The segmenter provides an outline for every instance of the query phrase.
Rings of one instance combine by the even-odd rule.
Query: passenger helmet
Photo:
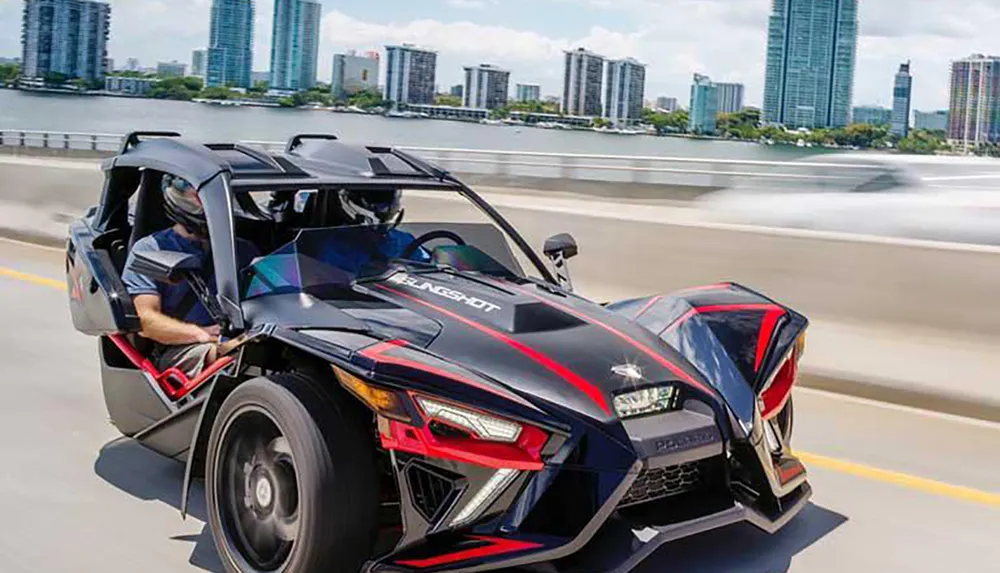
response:
[[[173,221],[180,224],[192,233],[202,236],[207,236],[207,224],[203,206],[193,186],[185,179],[164,173],[161,185],[164,198],[164,205],[167,216]]]
[[[351,190],[341,189],[338,195],[341,208],[346,216],[347,224],[375,226],[395,222],[402,215],[401,200],[401,191],[397,189],[369,190]]]

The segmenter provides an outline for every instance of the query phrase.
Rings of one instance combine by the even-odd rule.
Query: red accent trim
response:
[[[522,432],[516,443],[489,442],[472,438],[456,438],[436,436],[431,432],[429,426],[417,427],[395,420],[389,420],[389,435],[380,434],[382,448],[389,450],[396,450],[428,457],[474,464],[495,469],[513,469],[531,471],[541,470],[544,466],[540,456],[542,448],[549,437],[544,431],[529,425],[522,425]]]
[[[637,319],[663,298],[662,296],[654,296],[635,314],[634,318]]]
[[[454,381],[462,383],[518,403],[522,405],[531,406],[527,401],[515,394],[496,388],[449,371],[420,362],[401,357],[388,355],[393,349],[410,346],[407,342],[402,340],[393,340],[386,342],[381,342],[360,351],[361,355],[383,364],[394,364],[419,370]]]
[[[164,393],[172,400],[178,400],[191,392],[234,361],[234,357],[228,356],[217,359],[213,364],[202,370],[196,378],[191,379],[183,372],[175,368],[170,368],[163,372],[159,372],[151,362],[134,348],[124,336],[117,334],[113,334],[108,337],[126,356],[134,365],[154,379]]]
[[[779,479],[783,485],[805,472],[805,468],[798,460],[792,460],[790,463],[777,465],[778,475]]]
[[[585,379],[539,351],[493,329],[464,317],[446,309],[382,284],[376,284],[375,287],[392,293],[427,307],[445,315],[508,345],[530,358],[542,366],[556,374],[588,396],[607,415],[611,415],[611,409],[604,394],[595,386]]]
[[[611,326],[593,317],[569,307],[543,297],[524,288],[520,288],[523,292],[536,299],[607,331],[629,344],[675,374],[678,378],[697,389],[714,397],[715,392],[707,386],[698,381],[685,371],[669,360],[649,347]]]
[[[766,312],[759,331],[756,349],[755,366],[755,371],[759,371],[762,362],[769,344],[778,320],[785,312],[781,309],[773,309]]]
[[[670,324],[665,330],[666,331],[676,328],[689,319],[698,314],[719,312],[758,311],[776,311],[785,312],[783,308],[774,304],[762,303],[760,304],[735,304],[709,305],[698,307],[694,307]]]
[[[765,421],[777,416],[790,398],[793,386],[797,378],[798,366],[798,358],[793,351],[776,375],[770,386],[762,392],[761,397],[762,404],[761,409],[761,416]]]
[[[397,561],[395,563],[401,565],[419,568],[425,568],[449,564],[458,562],[539,548],[543,547],[543,544],[531,542],[484,536],[469,536],[470,539],[487,542],[488,545],[463,550],[428,558]]]

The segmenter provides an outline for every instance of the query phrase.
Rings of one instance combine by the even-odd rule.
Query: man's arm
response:
[[[161,299],[159,295],[141,294],[134,298],[134,304],[140,319],[141,329],[140,335],[164,345],[183,345],[201,343],[218,343],[219,337],[219,326],[203,327],[175,319],[161,312]]]

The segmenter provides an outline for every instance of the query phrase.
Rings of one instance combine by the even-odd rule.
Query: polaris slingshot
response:
[[[668,541],[742,521],[774,533],[804,508],[811,493],[804,467],[791,451],[792,394],[808,322],[804,316],[740,284],[722,283],[644,298],[599,304],[574,293],[566,262],[578,252],[574,238],[562,233],[544,241],[543,259],[496,209],[447,171],[397,148],[346,145],[331,135],[298,135],[280,153],[236,143],[196,143],[173,133],[139,132],[128,135],[119,153],[103,163],[106,180],[100,203],[71,225],[66,260],[71,314],[76,330],[97,337],[103,390],[111,422],[126,436],[186,466],[181,513],[185,513],[192,482],[204,483],[209,523],[221,561],[229,572],[345,573],[479,571],[534,565],[557,571],[628,571]],[[188,281],[233,348],[193,379],[176,369],[157,370],[121,276],[130,248],[141,238],[170,226],[159,185],[165,174],[182,177],[197,187],[206,212],[210,241],[209,286],[196,256],[165,252],[137,255],[133,268],[157,281]],[[414,236],[401,258],[375,256],[359,273],[336,268],[323,253],[346,242],[366,249],[373,230],[334,221],[332,203],[342,190],[402,190],[406,216],[390,225]],[[263,254],[245,268],[236,268],[235,239],[251,240]]]

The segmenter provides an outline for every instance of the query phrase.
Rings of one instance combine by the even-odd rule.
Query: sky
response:
[[[647,65],[646,99],[672,95],[686,105],[693,73],[703,73],[718,81],[742,82],[746,87],[746,104],[760,106],[763,94],[767,23],[771,0],[324,0],[319,80],[330,81],[333,54],[350,49],[381,49],[387,43],[410,42],[439,51],[437,81],[442,90],[462,80],[462,66],[489,62],[511,70],[511,83],[540,83],[543,95],[558,95],[562,88],[562,51],[581,46],[613,58],[632,56]],[[914,109],[946,109],[950,61],[976,53],[1000,53],[1000,0],[859,0],[860,29],[853,104],[891,106],[893,76],[901,62],[911,59],[914,78]],[[112,26],[109,53],[119,66],[129,57],[137,57],[145,67],[173,59],[190,62],[191,50],[207,45],[210,0],[107,0],[112,6]],[[0,57],[19,56],[22,0],[0,0]],[[273,1],[256,0],[254,70],[268,70]]]

